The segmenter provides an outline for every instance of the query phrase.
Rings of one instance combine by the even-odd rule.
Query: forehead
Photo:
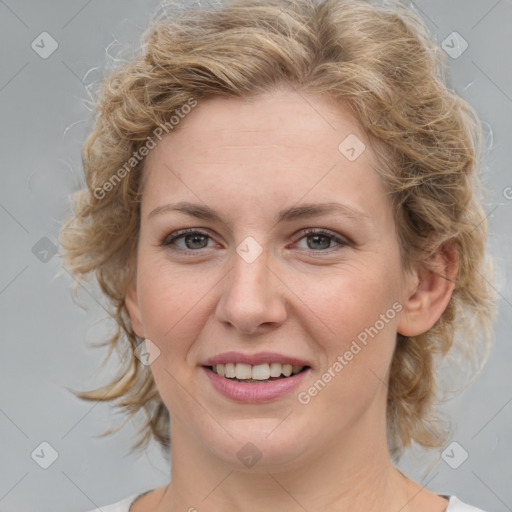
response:
[[[340,200],[349,205],[359,205],[378,215],[382,215],[381,209],[386,200],[384,188],[377,171],[377,161],[367,136],[360,124],[347,108],[323,97],[300,94],[294,91],[280,90],[247,100],[232,98],[213,98],[198,102],[198,106],[183,119],[179,130],[166,136],[147,157],[145,164],[145,182],[142,204],[143,215],[162,203],[175,199],[202,202],[217,209],[230,209],[232,215],[242,214],[245,208],[253,208],[253,212],[260,212],[264,209],[280,210],[286,204],[299,202],[302,198],[307,202]]]

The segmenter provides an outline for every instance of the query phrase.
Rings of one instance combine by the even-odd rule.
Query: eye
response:
[[[161,245],[166,246],[174,245],[180,250],[188,251],[189,250],[195,251],[196,250],[207,248],[208,244],[208,239],[212,239],[208,233],[195,229],[185,229],[170,234],[162,240]],[[179,240],[183,242],[184,246],[176,243]]]
[[[331,250],[337,250],[345,246],[351,245],[349,241],[330,231],[322,229],[309,228],[301,231],[295,245],[304,240],[306,241],[306,247],[301,248],[315,252],[331,252]],[[190,228],[177,231],[170,234],[162,240],[161,245],[182,251],[198,252],[202,249],[208,248],[208,241],[213,239],[208,233],[194,228]],[[333,242],[336,244],[334,247]]]
[[[303,230],[303,231],[299,233],[301,236],[296,243],[300,242],[302,240],[306,240],[306,247],[303,248],[317,252],[331,252],[325,249],[332,249],[336,250],[342,247],[350,245],[348,241],[332,232],[322,229],[312,229]],[[331,242],[335,242],[337,245],[333,247]]]

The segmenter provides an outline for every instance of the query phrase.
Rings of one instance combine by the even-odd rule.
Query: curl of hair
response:
[[[158,393],[151,372],[133,355],[139,341],[132,328],[125,304],[126,289],[135,272],[143,159],[125,173],[118,172],[149,139],[155,139],[155,128],[162,126],[192,98],[198,102],[212,96],[248,98],[285,86],[303,94],[320,94],[350,107],[368,133],[381,164],[380,170],[395,212],[396,229],[405,268],[421,262],[435,272],[434,258],[448,247],[457,250],[458,268],[452,300],[436,324],[426,333],[413,337],[398,336],[390,373],[387,409],[388,440],[391,453],[396,458],[413,441],[425,447],[441,446],[448,432],[438,425],[436,377],[438,358],[443,360],[458,339],[464,359],[484,348],[484,357],[476,356],[482,367],[489,353],[489,328],[494,309],[489,262],[485,253],[487,230],[478,170],[481,135],[479,122],[471,107],[445,84],[443,54],[431,40],[421,20],[413,12],[397,4],[383,8],[363,0],[242,0],[237,0],[213,10],[187,9],[154,22],[143,39],[142,52],[111,74],[104,82],[98,99],[95,126],[83,145],[83,161],[87,186],[74,196],[74,215],[62,226],[61,242],[65,264],[79,282],[92,273],[110,302],[118,330],[105,344],[121,353],[124,365],[111,384],[77,395],[88,400],[111,401],[128,413],[129,419],[142,409],[147,416],[134,449],[154,438],[165,448],[169,448],[169,414]],[[123,179],[111,181],[116,172]]]

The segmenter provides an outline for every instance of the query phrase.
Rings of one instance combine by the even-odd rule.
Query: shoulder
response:
[[[129,508],[139,495],[140,494],[133,494],[113,504],[94,509],[88,512],[129,512]]]
[[[450,500],[445,512],[486,512],[481,509],[470,505],[463,502],[455,496],[446,496]]]

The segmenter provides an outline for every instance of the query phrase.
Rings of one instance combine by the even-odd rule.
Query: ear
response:
[[[136,279],[132,278],[128,287],[126,294],[125,301],[126,307],[128,311],[133,329],[137,335],[141,338],[145,338],[143,325],[141,319],[140,308],[136,286]]]
[[[452,245],[445,245],[438,250],[427,262],[418,264],[417,268],[408,278],[408,287],[409,291],[403,303],[403,307],[397,327],[398,332],[405,336],[414,336],[424,333],[434,326],[445,310],[451,298],[454,289],[458,266],[458,253]]]

